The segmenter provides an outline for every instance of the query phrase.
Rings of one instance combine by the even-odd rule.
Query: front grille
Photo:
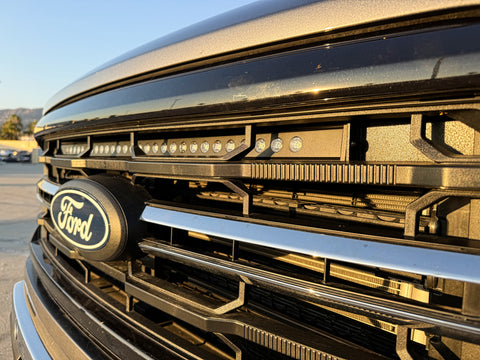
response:
[[[143,237],[137,239],[139,251],[134,258],[103,263],[89,261],[64,244],[47,212],[42,221],[48,234],[39,240],[46,261],[53,264],[59,285],[68,291],[71,275],[79,281],[78,285],[100,294],[108,306],[145,321],[155,319],[154,334],[165,333],[209,356],[224,358],[246,357],[315,359],[324,357],[343,358],[383,356],[396,359],[400,333],[407,327],[410,352],[427,355],[431,338],[441,336],[448,342],[452,334],[467,340],[476,339],[480,334],[474,317],[464,321],[463,291],[457,289],[477,275],[462,270],[454,263],[476,262],[477,243],[460,232],[455,224],[459,209],[446,211],[448,202],[476,198],[475,183],[461,181],[462,187],[448,188],[449,183],[459,184],[456,173],[463,171],[475,177],[476,166],[461,162],[454,165],[425,161],[361,163],[354,159],[386,156],[360,146],[340,146],[345,152],[335,161],[313,157],[284,158],[253,156],[261,131],[247,125],[243,133],[251,137],[244,148],[228,159],[208,155],[194,163],[199,155],[149,156],[139,139],[153,136],[132,131],[125,143],[114,139],[126,135],[88,136],[47,142],[44,158],[48,175],[39,183],[39,197],[47,208],[60,185],[74,179],[96,176],[121,176],[147,191],[151,196],[140,218],[147,227]],[[414,133],[414,116],[399,115],[381,124],[395,130],[409,123]],[[444,264],[439,277],[428,265],[411,266],[411,258],[421,259],[424,255]],[[360,143],[358,129],[346,124],[339,127],[351,145],[354,138]],[[367,120],[363,117],[365,135],[378,125],[374,116]],[[93,306],[91,310],[104,322],[104,313]],[[435,181],[448,186],[445,190],[437,189]],[[385,252],[385,259],[375,258],[375,254]],[[399,144],[411,140],[407,139],[391,139]],[[422,149],[411,142],[410,151]],[[141,346],[146,352],[155,353],[150,347]],[[317,252],[324,251],[331,255],[316,256]],[[320,122],[314,131],[323,132]],[[122,154],[126,145],[129,154]],[[247,228],[257,226],[251,233]]]
[[[479,293],[480,215],[480,169],[478,81],[476,66],[477,42],[472,41],[459,56],[455,39],[469,39],[478,25],[467,23],[453,26],[450,20],[436,31],[409,32],[338,43],[330,54],[327,44],[310,49],[292,49],[287,52],[148,81],[85,98],[49,113],[43,120],[54,124],[37,134],[43,150],[44,178],[38,183],[38,196],[45,208],[39,219],[40,229],[32,243],[33,263],[58,307],[65,306],[56,292],[67,294],[99,323],[105,325],[137,351],[138,358],[177,356],[186,358],[261,359],[279,358],[316,359],[450,358],[480,351]],[[126,237],[125,249],[108,256],[89,257],[88,252],[66,240],[55,225],[55,198],[68,186],[88,183],[114,199],[110,204],[136,204],[117,231]],[[435,57],[437,72],[430,75],[432,54],[419,52],[415,41],[444,40],[447,58],[455,56],[470,73]],[[336,55],[353,51],[363,63],[329,67]],[[352,86],[311,89],[312,81],[328,80],[333,74],[337,85],[348,78]],[[100,334],[92,334],[94,345],[110,358],[117,356]],[[64,310],[80,330],[88,334],[89,325],[74,311]],[[387,49],[401,60],[379,57],[364,49]],[[246,75],[251,68],[259,78],[237,86],[237,75]],[[72,217],[71,233],[90,225]],[[373,70],[375,83],[367,82],[363,64]],[[100,109],[99,118],[83,119]],[[317,64],[317,56],[324,56],[325,64]]]

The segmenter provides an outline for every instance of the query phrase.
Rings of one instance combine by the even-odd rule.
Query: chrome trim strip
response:
[[[355,239],[276,227],[194,214],[150,206],[146,206],[140,218],[144,221],[176,228],[192,231],[262,246],[272,247],[288,251],[352,263],[450,279],[480,284],[480,256],[475,255],[386,243]]]
[[[12,342],[17,341],[13,344],[14,352],[16,349],[19,353],[18,356],[22,359],[44,359],[46,360],[51,359],[37,332],[31,317],[27,302],[27,296],[25,284],[25,280],[14,284],[13,295],[13,314],[11,326],[13,331],[12,338]]]
[[[247,279],[254,283],[273,286],[288,293],[297,295],[301,294],[310,300],[314,299],[325,300],[332,303],[345,305],[357,309],[366,309],[373,312],[372,317],[380,318],[386,321],[392,321],[391,315],[398,321],[403,321],[407,320],[429,325],[443,327],[467,333],[476,337],[480,337],[480,329],[472,324],[462,323],[449,314],[431,309],[426,309],[410,304],[399,304],[386,299],[376,299],[363,294],[353,294],[344,290],[329,288],[323,285],[312,283],[296,278],[274,273],[260,269],[249,267],[244,265],[207,256],[193,253],[189,251],[162,244],[157,244],[150,241],[139,242],[140,248],[145,252],[171,260],[173,259],[198,268],[211,268],[223,275],[236,276],[240,279]],[[387,315],[385,319],[382,314]]]
[[[58,185],[45,179],[41,179],[37,184],[38,189],[39,189],[48,194],[53,196],[58,191],[59,187]]]

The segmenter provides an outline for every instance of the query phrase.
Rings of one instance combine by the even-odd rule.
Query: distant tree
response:
[[[24,130],[23,133],[27,135],[33,135],[35,127],[38,121],[39,120],[32,120],[34,121],[30,122]]]
[[[10,140],[17,140],[22,130],[22,125],[21,120],[15,113],[8,118],[8,120],[1,126],[0,131],[0,137],[1,139]]]

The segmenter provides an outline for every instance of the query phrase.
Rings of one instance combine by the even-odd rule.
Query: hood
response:
[[[256,2],[201,22],[158,39],[137,48],[99,67],[57,93],[48,101],[44,108],[44,115],[68,101],[72,98],[104,86],[154,71],[171,68],[191,62],[262,46],[285,40],[309,36],[348,27],[422,13],[474,5],[478,5],[478,1],[474,0],[403,1],[389,0],[376,1],[334,0],[315,1],[309,0],[272,0]]]

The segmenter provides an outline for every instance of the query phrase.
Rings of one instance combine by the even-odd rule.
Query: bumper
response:
[[[55,302],[56,298],[49,296],[45,289],[46,284],[42,282],[35,266],[35,260],[31,257],[26,260],[26,273],[25,280],[16,284],[13,293],[13,307],[11,315],[11,334],[13,354],[15,359],[50,359],[54,358],[87,359],[93,358],[82,348],[86,338],[69,320]]]
[[[30,297],[24,280],[15,284],[13,292],[13,306],[10,321],[12,346],[13,354],[15,359],[50,359],[48,352],[42,342],[33,322],[31,310],[32,310]]]
[[[40,268],[39,258],[32,252],[26,263],[26,275],[25,280],[16,284],[13,293],[13,309],[11,315],[11,326],[12,346],[15,359],[30,359],[34,360],[63,359],[81,360],[94,359],[106,359],[110,357],[96,345],[95,336],[91,328],[85,326],[86,323],[101,332],[107,335],[103,340],[108,343],[115,343],[114,334],[73,299],[69,297],[58,288],[52,278],[45,277],[46,264],[42,263]],[[72,319],[65,314],[73,314],[83,320]],[[55,302],[58,301],[68,309],[64,310]],[[148,358],[143,355],[131,358]]]
[[[12,348],[15,359],[47,360],[52,359],[70,359],[74,360],[126,358],[131,359],[151,359],[150,355],[129,342],[117,333],[113,328],[97,318],[93,312],[84,307],[84,303],[73,298],[57,283],[58,279],[52,273],[52,267],[44,261],[41,248],[36,243],[38,231],[30,248],[30,256],[26,262],[26,273],[25,280],[16,284],[13,293],[13,307],[10,320]],[[174,345],[166,349],[167,344],[158,342],[155,352],[165,359],[174,359],[179,358]],[[119,317],[115,319],[119,327],[139,338],[142,332],[138,328],[120,321]]]

